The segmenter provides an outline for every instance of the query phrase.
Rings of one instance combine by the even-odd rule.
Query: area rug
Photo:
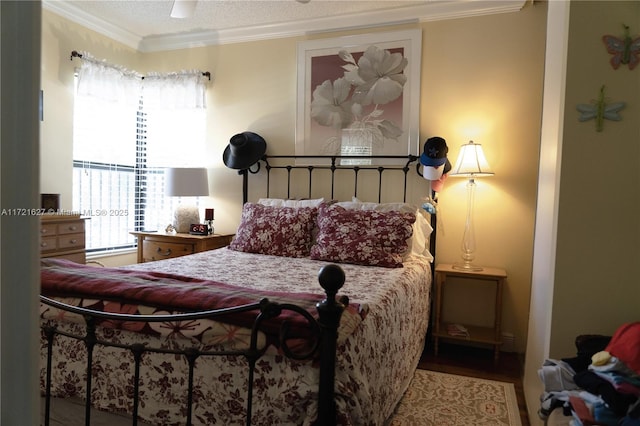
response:
[[[407,392],[399,404],[392,418],[387,422],[386,426],[521,426],[514,385],[510,383],[481,379],[423,370],[417,370]],[[84,418],[84,403],[79,400],[54,400],[51,426],[68,426],[79,424],[78,420]],[[92,426],[122,426],[131,425],[130,417],[93,411]],[[142,422],[138,422],[140,426],[149,424]]]
[[[481,379],[424,370],[417,370],[408,390],[396,409],[395,413],[387,426],[478,426],[482,425],[491,426],[521,426],[519,411],[514,385],[510,383]]]

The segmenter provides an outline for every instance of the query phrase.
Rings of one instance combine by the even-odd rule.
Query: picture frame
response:
[[[305,41],[299,42],[297,56],[297,107],[295,147],[296,155],[315,156],[332,155],[365,156],[377,155],[392,156],[419,155],[419,110],[422,30],[412,29]],[[322,164],[323,160],[305,159],[306,164]],[[362,164],[356,160],[347,161],[351,164]]]
[[[44,212],[49,213],[57,213],[60,209],[60,194],[48,193],[41,193],[41,208]]]

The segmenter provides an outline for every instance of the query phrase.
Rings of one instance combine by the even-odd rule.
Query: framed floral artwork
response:
[[[421,47],[421,30],[417,29],[305,41],[298,43],[298,96],[296,134],[296,155],[310,155],[385,156],[419,154],[419,114]],[[356,160],[342,160],[353,164],[361,164]]]

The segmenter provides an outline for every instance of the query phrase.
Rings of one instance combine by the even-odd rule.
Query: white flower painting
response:
[[[419,64],[412,65],[412,61],[419,62],[420,40],[418,31],[405,40],[397,41],[382,40],[378,42],[322,49],[304,48],[299,51],[299,57],[304,55],[304,73],[299,73],[299,90],[304,90],[303,110],[299,110],[296,147],[296,154],[367,156],[396,154],[405,155],[412,152],[413,125],[417,130],[417,103],[413,106],[413,101],[418,99],[419,93],[413,93],[419,86],[419,73],[414,74]],[[315,40],[312,44],[317,47],[323,42]],[[411,92],[406,91],[411,85]]]

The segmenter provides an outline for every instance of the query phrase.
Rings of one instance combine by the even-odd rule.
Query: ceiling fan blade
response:
[[[178,19],[191,17],[193,14],[198,0],[174,0],[174,3],[171,12],[170,16],[173,18],[178,18]]]

